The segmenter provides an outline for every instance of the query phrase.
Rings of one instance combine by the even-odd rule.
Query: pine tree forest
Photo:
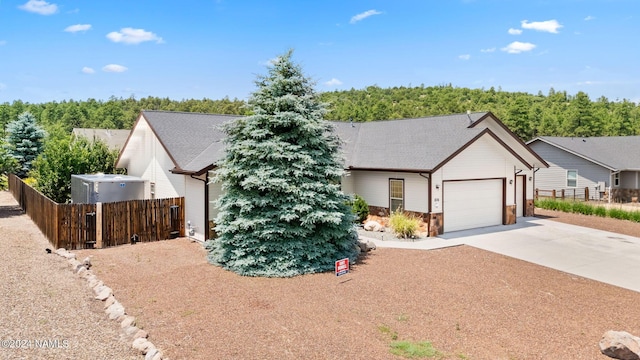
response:
[[[551,88],[546,95],[541,92],[535,95],[521,92],[509,92],[499,89],[472,89],[455,87],[449,84],[434,86],[417,86],[382,88],[374,85],[366,88],[320,93],[320,100],[329,104],[329,111],[325,117],[329,120],[350,121],[369,121],[427,116],[478,111],[491,111],[525,141],[537,136],[613,136],[640,135],[640,108],[636,103],[626,99],[610,100],[603,96],[592,100],[584,91],[573,95]],[[48,132],[55,130],[69,132],[76,127],[127,129],[131,128],[141,110],[158,110],[250,115],[250,110],[244,100],[226,98],[218,100],[205,99],[173,100],[167,98],[149,97],[137,99],[133,96],[125,99],[113,97],[106,101],[91,99],[80,101],[72,100],[39,104],[26,103],[19,100],[0,104],[0,137],[4,136],[5,126],[25,111],[29,111]]]

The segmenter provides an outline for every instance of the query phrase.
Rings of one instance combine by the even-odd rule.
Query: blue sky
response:
[[[573,94],[583,90],[594,100],[601,96],[614,100],[640,101],[640,67],[637,40],[640,29],[640,0],[405,0],[383,1],[337,0],[310,1],[302,0],[184,0],[180,1],[142,0],[0,0],[0,103],[18,100],[34,103],[53,101],[97,99],[106,100],[110,97],[168,97],[175,100],[197,98],[220,99],[224,97],[246,99],[255,88],[256,75],[265,73],[269,60],[293,47],[295,60],[316,83],[317,91],[361,89],[371,85],[383,87],[451,84],[457,87],[481,88],[500,87],[504,90],[547,94],[551,87]]]

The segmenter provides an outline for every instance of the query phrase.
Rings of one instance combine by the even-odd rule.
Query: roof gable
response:
[[[497,130],[504,134],[497,134],[480,122],[490,117],[492,124],[498,124],[504,127],[491,113],[481,112],[407,119],[378,121],[362,123],[332,122],[336,134],[343,142],[342,150],[345,161],[345,168],[427,172],[437,169],[484,134],[488,133],[504,148],[513,154],[528,167],[532,167],[531,159],[535,159],[533,152],[521,142],[516,144],[513,139],[504,141],[505,135],[514,136],[507,128]],[[175,167],[172,171],[177,173],[200,174],[214,167],[214,164],[224,157],[224,141],[225,135],[221,128],[224,123],[240,118],[242,116],[159,111],[142,111],[134,129],[143,117],[173,162]],[[514,143],[526,150],[524,156],[521,149],[513,149]]]
[[[640,170],[640,136],[587,137],[585,138],[575,137],[557,137],[541,136],[529,141],[528,144],[532,144],[537,141],[544,142],[559,149],[580,157],[593,163],[613,171],[629,170],[634,171]]]

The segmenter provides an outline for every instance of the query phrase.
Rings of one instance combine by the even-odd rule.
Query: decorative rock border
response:
[[[109,319],[119,322],[123,333],[123,338],[127,341],[131,341],[132,348],[138,351],[143,355],[145,360],[169,360],[164,357],[162,351],[156,348],[156,346],[148,340],[148,333],[136,326],[136,318],[127,314],[124,307],[115,297],[112,289],[107,286],[90,270],[91,266],[90,258],[86,258],[81,262],[77,260],[76,254],[70,252],[63,248],[55,250],[55,254],[67,259],[72,271],[80,277],[87,281],[89,287],[94,291],[96,300],[102,301],[106,313]]]

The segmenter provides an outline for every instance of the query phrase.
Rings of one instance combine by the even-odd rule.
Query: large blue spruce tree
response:
[[[257,89],[247,101],[254,114],[226,124],[226,156],[218,165],[214,179],[222,183],[223,194],[218,201],[219,213],[216,219],[218,238],[207,243],[209,261],[244,276],[286,277],[332,270],[335,260],[348,257],[354,262],[357,255],[357,235],[353,227],[353,216],[347,204],[348,198],[340,191],[340,180],[343,173],[343,163],[339,153],[340,143],[330,124],[322,118],[327,108],[319,99],[313,88],[313,82],[304,76],[301,67],[293,63],[291,50],[272,62],[266,76],[258,76],[256,81]]]
[[[13,121],[6,126],[6,148],[9,155],[15,159],[19,165],[15,174],[22,178],[26,177],[31,169],[32,163],[43,150],[44,146],[44,140],[46,133],[37,123],[36,119],[30,112],[25,112],[18,116],[17,120]]]

